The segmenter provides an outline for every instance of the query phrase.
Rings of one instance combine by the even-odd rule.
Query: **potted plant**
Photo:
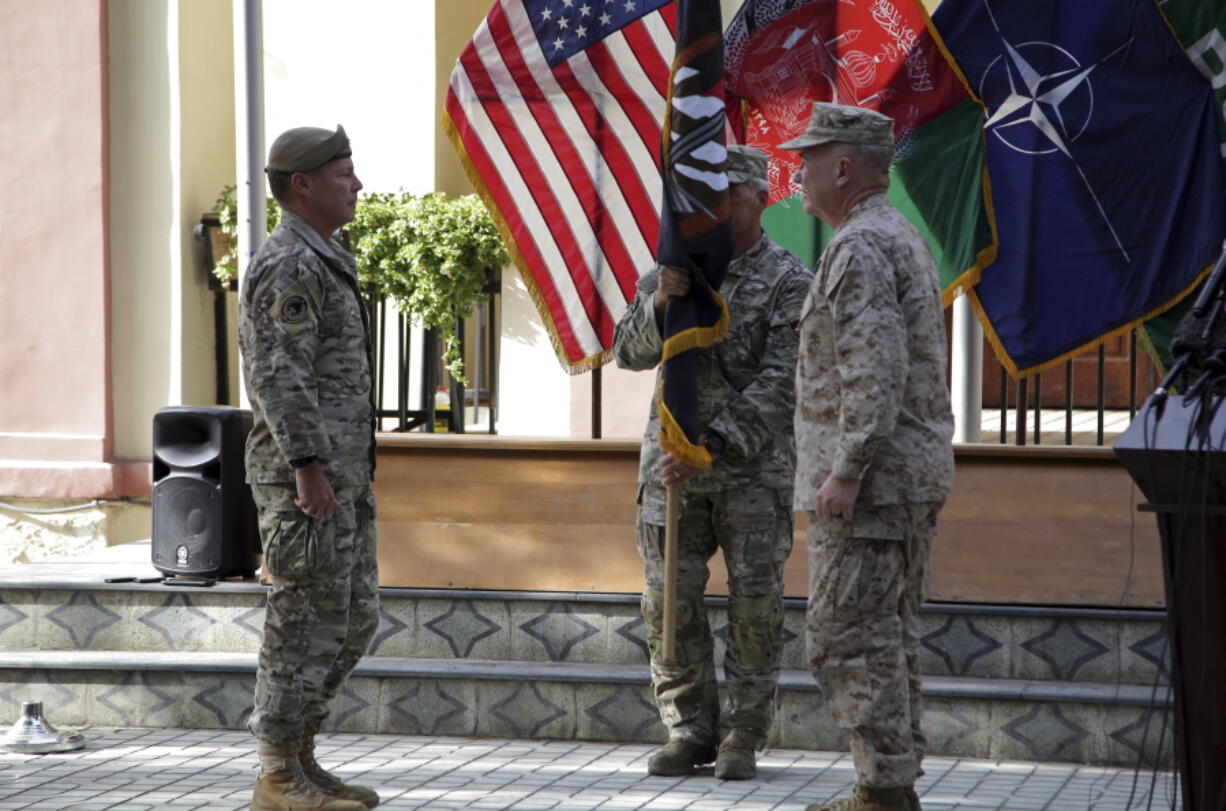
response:
[[[488,272],[510,261],[498,231],[482,201],[474,194],[451,198],[437,192],[418,197],[406,193],[392,194],[373,193],[360,198],[355,221],[348,227],[353,251],[364,277],[419,325],[435,328],[443,342],[443,362],[453,377],[465,382],[456,325],[457,316],[468,316],[474,305],[488,298]]]
[[[450,198],[438,192],[422,196],[400,193],[366,193],[358,198],[354,221],[345,229],[349,244],[355,257],[362,285],[392,300],[415,324],[436,329],[443,343],[443,362],[452,376],[465,383],[456,325],[456,316],[467,316],[476,304],[488,298],[489,273],[510,261],[499,233],[482,201],[474,194]],[[216,202],[217,236],[213,241],[214,274],[224,285],[232,285],[237,273],[237,212],[233,186],[226,186]],[[279,220],[280,209],[272,198],[268,198],[268,226],[270,233]]]
[[[233,290],[237,279],[237,256],[238,242],[237,205],[235,195],[235,186],[227,185],[222,190],[214,205],[215,211],[205,215],[205,219],[215,218],[218,228],[209,228],[209,236],[213,260],[212,273],[223,286]],[[266,204],[267,230],[270,234],[280,220],[280,209],[273,198],[267,197]]]

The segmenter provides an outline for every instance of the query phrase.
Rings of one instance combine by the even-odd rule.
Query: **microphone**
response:
[[[1226,241],[1223,241],[1223,252],[1204,285],[1191,311],[1194,318],[1204,318],[1213,299],[1217,297],[1222,286],[1223,280],[1226,275]]]
[[[1196,398],[1200,393],[1211,377],[1215,375],[1214,371],[1206,369],[1196,380],[1184,395],[1184,402],[1186,403]]]
[[[1221,376],[1226,370],[1226,348],[1218,348],[1208,357],[1203,365],[1204,370],[1189,389],[1184,398],[1186,403],[1198,396],[1207,385]]]
[[[1160,384],[1151,395],[1150,399],[1161,402],[1168,396],[1170,387],[1180,374],[1182,374],[1189,363],[1189,354],[1184,354],[1178,358]]]

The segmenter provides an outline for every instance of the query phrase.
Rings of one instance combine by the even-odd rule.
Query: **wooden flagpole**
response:
[[[663,660],[669,663],[675,661],[676,639],[678,545],[679,496],[680,487],[668,487],[667,492],[667,502],[664,554],[663,624],[662,631]]]

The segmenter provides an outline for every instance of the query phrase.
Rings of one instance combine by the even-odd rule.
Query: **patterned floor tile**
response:
[[[243,729],[253,709],[255,680],[253,676],[240,676],[219,674],[214,679],[194,678],[191,684],[191,701],[203,708],[212,715],[216,727],[228,729]]]
[[[387,720],[382,724],[386,731],[422,735],[437,735],[472,734],[475,730],[475,693],[471,682],[432,681],[422,680],[409,686],[388,702]],[[396,685],[397,690],[404,685]]]
[[[922,636],[920,642],[922,650],[929,652],[934,656],[923,656],[922,662],[927,665],[924,671],[943,675],[968,675],[974,668],[977,672],[984,669],[974,667],[979,661],[1004,648],[1004,642],[978,627],[975,618],[964,615],[949,615],[941,626]],[[998,656],[984,664],[1000,666],[1003,662],[1003,656]]]
[[[1050,678],[1069,681],[1094,680],[1085,672],[1093,662],[1100,659],[1100,681],[1115,680],[1110,665],[1114,657],[1105,656],[1113,646],[1104,643],[1084,629],[1078,619],[1058,618],[1047,622],[1047,627],[1039,633],[1027,634],[1020,645],[1031,657],[1022,657],[1020,670],[1015,676],[1025,678]],[[1107,632],[1105,623],[1086,624],[1099,634]],[[1043,664],[1036,667],[1036,659]]]
[[[211,615],[195,607],[190,596],[186,594],[168,594],[161,606],[142,614],[138,618],[139,622],[156,631],[164,639],[169,650],[193,650],[199,648],[192,643],[216,622]]]
[[[543,682],[500,684],[479,694],[478,734],[499,737],[532,738],[539,737],[572,737],[575,725],[573,685]],[[509,733],[496,733],[498,729],[507,730]]]
[[[540,644],[551,661],[564,661],[578,644],[599,633],[600,629],[574,612],[570,603],[553,602],[544,611],[526,622],[520,623],[518,627]]]
[[[660,720],[658,708],[650,698],[650,688],[626,685],[594,685],[580,688],[576,701],[581,709],[578,733],[580,737],[598,740],[624,741],[665,740],[667,735]]]
[[[451,602],[446,611],[425,622],[423,626],[444,640],[456,658],[467,658],[473,655],[478,643],[502,630],[503,626],[485,615],[480,611],[473,600],[456,600]]]
[[[48,621],[61,629],[71,642],[71,647],[77,649],[90,649],[97,636],[106,629],[121,621],[121,615],[103,605],[92,592],[76,592],[71,595],[67,602],[47,611],[45,616]]]
[[[1001,757],[1048,761],[1078,760],[1078,751],[1082,743],[1091,738],[1092,733],[1070,708],[1054,704],[1036,704],[1025,707],[1023,712],[1000,726],[1000,733],[992,754]]]

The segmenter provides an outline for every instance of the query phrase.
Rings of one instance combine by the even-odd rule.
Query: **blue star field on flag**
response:
[[[671,2],[671,0],[524,0],[525,10],[549,66],[555,66],[633,21]]]

